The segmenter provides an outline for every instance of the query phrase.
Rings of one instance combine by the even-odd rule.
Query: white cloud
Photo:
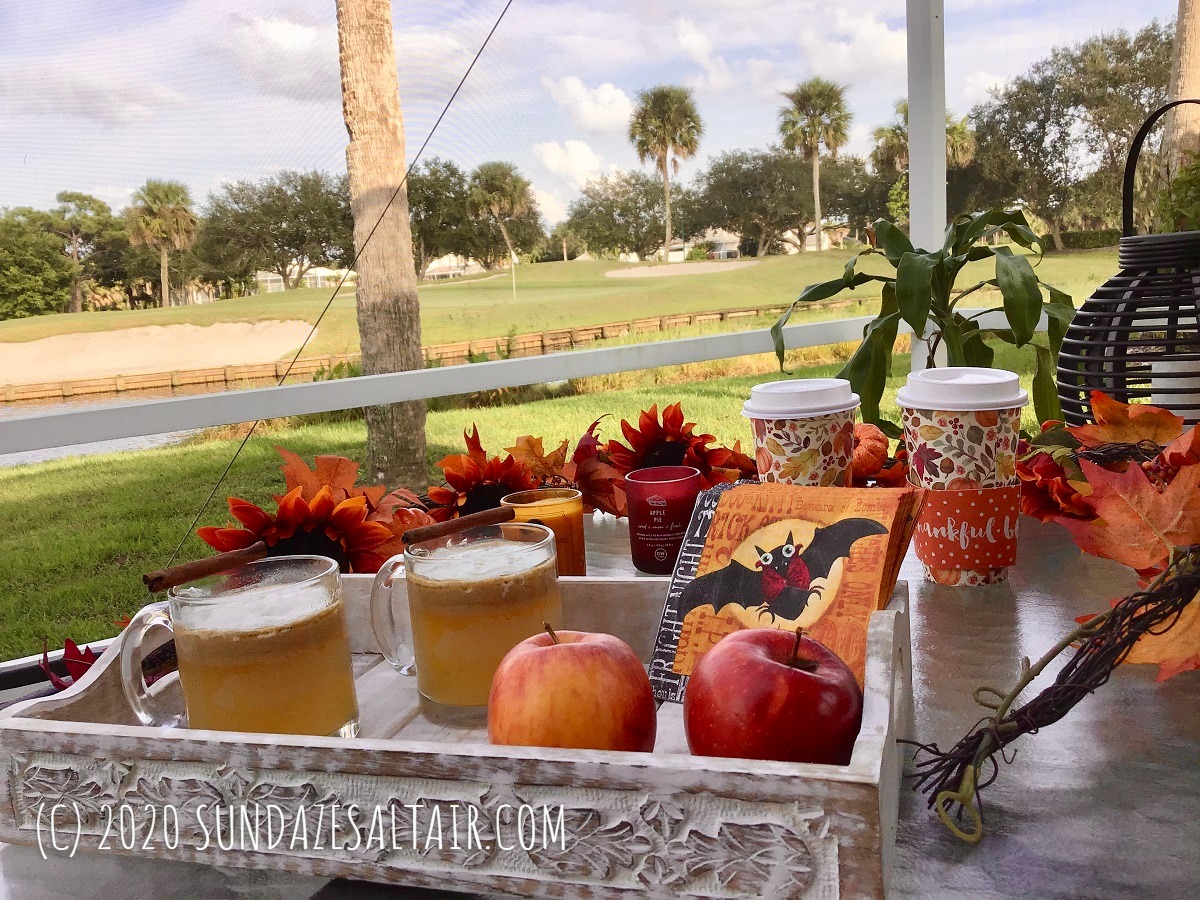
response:
[[[906,77],[905,65],[907,53],[905,32],[902,25],[892,29],[885,21],[856,9],[852,11],[836,7],[828,11],[818,26],[801,30],[797,37],[797,45],[813,72],[834,80],[862,84],[874,81],[904,85]]]
[[[780,93],[791,87],[793,83],[779,76],[775,64],[771,60],[756,58],[750,58],[745,61],[744,67],[751,87],[755,94],[766,99],[777,100]]]
[[[85,65],[69,68],[65,66],[38,70],[13,66],[7,71],[0,70],[0,104],[8,117],[50,118],[62,116],[87,120],[106,126],[130,125],[150,119],[166,108],[186,104],[186,98],[177,91],[151,81],[115,72],[88,71]]]
[[[576,123],[585,128],[594,131],[620,131],[627,127],[634,108],[633,102],[625,92],[608,81],[590,89],[577,76],[566,76],[557,80],[545,77],[540,80],[554,101],[567,109]]]
[[[695,86],[721,90],[731,85],[732,79],[729,67],[722,56],[713,54],[712,44],[709,38],[687,19],[679,18],[673,22],[676,39],[687,57],[700,66],[704,73],[702,78],[692,80]]]
[[[984,71],[975,71],[963,79],[959,93],[964,106],[964,110],[988,99],[990,89],[1004,86],[1005,79]]]
[[[544,191],[535,187],[533,192],[539,209],[547,223],[551,227],[566,218],[567,206],[557,191]]]
[[[279,17],[271,18],[234,13],[227,29],[212,46],[215,53],[232,65],[252,88],[262,93],[300,101],[326,101],[339,95],[340,85],[336,30],[331,24],[316,26]]]
[[[580,187],[603,170],[603,160],[587,143],[579,140],[568,140],[562,143],[552,141],[534,144],[532,148],[535,155],[547,170],[568,180],[575,186]]]

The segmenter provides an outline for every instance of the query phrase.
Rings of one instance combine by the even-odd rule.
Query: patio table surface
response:
[[[1190,672],[1156,685],[1154,666],[1126,666],[1062,721],[1018,742],[1016,758],[984,792],[986,837],[975,847],[958,842],[935,818],[919,795],[902,788],[897,848],[890,897],[1123,897],[1188,898],[1200,896],[1200,672]],[[923,582],[919,561],[910,553],[901,575],[910,582],[916,738],[949,747],[986,712],[972,702],[972,691],[981,684],[1005,688],[1014,681],[1021,656],[1037,659],[1071,627],[1075,616],[1104,609],[1109,599],[1129,594],[1137,584],[1129,569],[1080,554],[1062,528],[1023,518],[1018,564],[1006,585],[960,589]],[[0,844],[0,900],[227,898],[467,898],[473,895],[210,867],[205,865],[105,854],[42,858],[36,848]],[[589,574],[627,575],[631,572],[625,523],[599,517],[587,523]]]

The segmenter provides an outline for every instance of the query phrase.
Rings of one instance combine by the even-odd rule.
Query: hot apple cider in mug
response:
[[[548,555],[537,561],[531,560],[528,546],[502,540],[482,540],[473,543],[436,548],[423,557],[421,566],[411,567],[406,575],[419,691],[429,700],[451,707],[486,707],[493,675],[506,653],[519,643],[542,630],[544,621],[561,627],[561,604],[552,542]]]

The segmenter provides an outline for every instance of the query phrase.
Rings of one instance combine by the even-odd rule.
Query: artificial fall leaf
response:
[[[350,496],[356,480],[359,467],[357,463],[340,456],[320,455],[314,459],[314,468],[310,469],[299,455],[278,445],[276,449],[285,462],[280,468],[286,482],[285,495],[297,487],[301,488],[301,495],[306,501],[312,499],[322,487],[328,486],[332,489],[337,503]]]
[[[597,509],[620,518],[627,514],[627,502],[624,490],[624,475],[610,463],[605,445],[600,442],[596,432],[604,416],[595,421],[580,438],[572,456],[563,469],[563,477],[578,485],[583,495],[585,508],[589,511]]]
[[[1185,467],[1200,464],[1200,427],[1193,427],[1166,446],[1159,457],[1172,469],[1181,469]]]
[[[98,657],[89,647],[84,647],[82,651],[74,641],[68,638],[65,643],[62,661],[68,672],[70,678],[66,680],[52,671],[49,659],[47,643],[43,644],[43,655],[40,666],[55,689],[60,691],[67,688],[84,676]]]
[[[1184,420],[1168,410],[1144,404],[1124,404],[1099,391],[1093,391],[1090,396],[1092,413],[1097,424],[1080,426],[1067,426],[1066,430],[1084,446],[1090,448],[1109,443],[1137,443],[1148,439],[1162,446],[1170,443],[1182,434]]]
[[[1085,501],[1095,512],[1096,520],[1058,518],[1071,533],[1078,546],[1085,552],[1119,562],[1143,573],[1160,568],[1167,559],[1172,548],[1200,543],[1200,466],[1185,467],[1161,493],[1157,491],[1140,466],[1131,465],[1123,472],[1114,472],[1085,460],[1080,464],[1093,493]]]
[[[382,497],[377,503],[372,504],[372,511],[368,517],[368,521],[381,521],[386,524],[400,511],[411,509],[425,511],[425,506],[416,493],[408,489],[398,488]]]
[[[1159,670],[1156,681],[1163,682],[1183,672],[1200,669],[1200,596],[1196,597],[1185,608],[1167,631],[1156,634],[1142,634],[1123,662],[1134,664],[1158,664]],[[1092,614],[1078,617],[1076,621],[1082,624],[1096,617]],[[1113,606],[1122,601],[1112,600]]]
[[[1142,636],[1126,658],[1126,662],[1144,664],[1159,664],[1159,670],[1156,681],[1164,681],[1182,672],[1200,669],[1200,599],[1192,599],[1169,630],[1161,634],[1147,634]]]
[[[534,477],[544,481],[561,475],[568,458],[569,440],[563,440],[559,447],[548,455],[545,453],[542,438],[526,435],[518,438],[514,446],[505,449],[513,458],[527,467]]]

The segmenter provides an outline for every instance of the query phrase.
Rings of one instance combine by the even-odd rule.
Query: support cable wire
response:
[[[315,334],[320,323],[330,308],[357,262],[400,193],[405,187],[411,173],[421,158],[443,119],[447,113],[515,0],[507,0],[489,31],[432,126],[393,193],[362,244],[356,251],[339,282],[282,376],[277,380],[277,386],[284,383],[304,350]],[[188,538],[192,534],[240,455],[262,419],[253,422],[180,540],[166,565],[171,566],[176,561]]]

